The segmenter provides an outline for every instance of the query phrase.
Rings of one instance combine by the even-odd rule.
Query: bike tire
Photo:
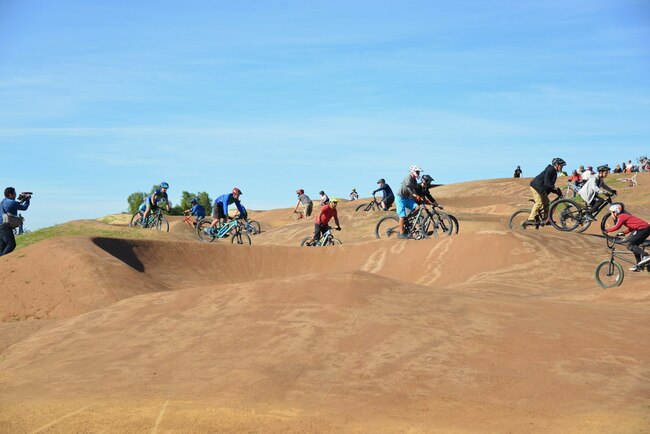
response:
[[[459,233],[459,223],[456,217],[450,214],[448,214],[450,218],[453,222],[454,226],[454,233],[457,234]]]
[[[257,234],[261,233],[261,226],[258,222],[254,220],[249,220],[251,221],[248,221],[249,225],[247,228],[248,232],[253,235],[257,235]]]
[[[452,234],[453,230],[453,222],[449,216],[446,213],[438,211],[439,216],[432,222],[434,225],[434,230],[437,238],[439,232],[442,235],[446,235],[448,236]]]
[[[396,237],[399,232],[399,218],[395,216],[385,216],[378,221],[375,228],[375,234],[377,239],[382,239],[387,238]]]
[[[155,227],[160,231],[169,232],[169,223],[164,217],[160,217],[156,222]]]
[[[231,244],[244,245],[250,245],[252,244],[251,239],[248,233],[240,230],[233,232],[231,232]]]
[[[529,229],[533,229],[533,226],[524,226],[524,222],[527,221],[530,215],[531,211],[530,209],[521,209],[513,213],[509,220],[508,227],[509,225],[509,229],[516,231],[525,231]]]
[[[622,285],[624,277],[624,271],[622,266],[613,260],[606,260],[597,265],[595,272],[595,278],[598,284],[603,288],[610,288]]]
[[[304,238],[303,238],[300,244],[300,246],[311,246],[307,243],[310,241],[311,241],[312,237],[306,237]]]
[[[549,211],[550,220],[552,225],[558,230],[567,232],[576,230],[583,222],[583,213],[580,206],[574,201],[570,199],[560,199],[552,204]]]
[[[205,218],[200,220],[197,224],[196,228],[197,236],[201,241],[206,242],[211,242],[215,240],[215,235],[213,231],[209,230],[209,228],[212,222],[212,218]]]
[[[142,212],[140,211],[138,211],[133,214],[129,224],[129,227],[141,226],[142,218]]]
[[[330,243],[329,245],[337,246],[338,245],[342,245],[342,243],[339,239],[335,238],[332,238]]]
[[[355,212],[357,212],[361,210],[367,206],[369,204],[361,204],[356,207]]]

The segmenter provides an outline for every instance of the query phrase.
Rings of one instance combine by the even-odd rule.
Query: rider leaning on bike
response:
[[[330,198],[329,204],[322,206],[319,213],[315,220],[314,236],[311,243],[316,244],[320,239],[321,235],[325,233],[329,228],[328,222],[333,218],[334,218],[336,225],[336,230],[341,230],[338,218],[337,207],[339,200],[338,198]]]
[[[165,201],[166,207],[167,212],[170,212],[170,206],[167,191],[170,185],[166,182],[161,182],[160,188],[155,190],[151,195],[147,197],[144,204],[144,211],[142,219],[142,226],[147,228],[147,219],[149,215],[152,211],[157,211],[159,202]],[[141,208],[142,211],[142,205]]]
[[[607,230],[607,233],[617,232],[622,226],[626,226],[627,230],[623,231],[618,235],[624,235],[631,232],[632,234],[627,241],[627,246],[629,250],[633,252],[638,264],[630,268],[631,271],[641,271],[640,266],[650,262],[650,255],[644,251],[641,245],[650,235],[650,224],[642,219],[635,217],[624,211],[622,203],[615,203],[608,207],[616,224]]]
[[[383,196],[380,204],[385,212],[387,211],[394,202],[395,198],[391,187],[387,184],[383,178],[380,178],[377,183],[380,187],[372,192],[373,196],[374,195],[381,190]]]
[[[592,214],[591,210],[599,209],[602,204],[606,200],[597,195],[603,190],[613,195],[617,194],[616,190],[611,189],[605,182],[605,179],[608,175],[611,169],[606,165],[602,165],[597,168],[598,173],[591,176],[580,189],[579,193],[587,205],[587,210],[586,215],[587,220],[592,221],[596,220]]]
[[[409,170],[409,174],[403,180],[397,195],[396,202],[396,210],[399,217],[399,231],[398,238],[407,239],[410,237],[405,232],[404,224],[408,213],[417,207],[417,203],[414,198],[417,195],[418,179],[422,170],[421,168],[415,165],[411,165]]]
[[[228,208],[230,204],[235,204],[241,218],[247,218],[247,211],[241,203],[239,199],[242,193],[240,189],[235,187],[232,192],[221,195],[215,199],[212,214],[213,220],[210,226],[211,228],[217,226],[222,222],[225,223],[228,219]]]
[[[557,175],[567,163],[560,157],[553,159],[551,163],[539,174],[530,182],[530,190],[533,196],[534,204],[528,219],[524,224],[537,224],[537,215],[540,209],[543,211],[542,218],[542,222],[548,218],[549,204],[548,194],[554,192],[561,196],[561,190],[555,187],[555,183],[557,179]]]
[[[432,177],[426,174],[422,175],[420,183],[416,186],[416,198],[415,198],[418,203],[428,203],[434,206],[438,206],[437,201],[434,199],[429,190],[433,181],[434,181]]]

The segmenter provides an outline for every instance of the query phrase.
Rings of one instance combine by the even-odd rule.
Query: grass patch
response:
[[[73,223],[66,223],[40,229],[30,233],[16,236],[17,250],[34,244],[49,238],[60,237],[72,237],[74,236],[93,237],[128,238],[147,239],[159,238],[162,234],[157,231],[151,230],[143,230],[127,227],[107,226],[106,224],[92,221],[77,221]]]

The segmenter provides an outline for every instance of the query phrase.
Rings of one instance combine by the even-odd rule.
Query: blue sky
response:
[[[396,188],[411,164],[419,164],[440,183],[509,176],[519,163],[527,176],[535,176],[555,155],[565,158],[572,169],[580,164],[620,163],[650,152],[650,5],[648,0],[498,1],[245,1],[116,1],[0,0],[0,148],[4,156],[0,171],[0,183],[36,192],[26,225],[35,228],[79,218],[92,218],[127,209],[126,196],[164,180],[171,184],[171,200],[178,203],[181,191],[206,191],[214,198],[238,185],[245,206],[255,209],[293,206],[297,187],[314,196],[321,189],[344,198],[353,186],[367,197],[381,176]]]

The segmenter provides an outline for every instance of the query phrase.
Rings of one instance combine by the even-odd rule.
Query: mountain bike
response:
[[[315,244],[312,242],[313,238],[311,237],[306,237],[301,241],[300,246],[319,246],[324,247],[322,246],[342,245],[342,242],[338,239],[333,237],[332,228],[328,227],[326,231]]]
[[[551,222],[556,229],[563,231],[574,231],[580,233],[588,229],[592,222],[587,216],[590,211],[592,217],[596,218],[603,208],[608,207],[612,202],[613,194],[604,193],[605,200],[595,208],[586,204],[582,205],[571,199],[561,199],[554,203],[550,207],[549,214],[551,217]],[[604,228],[605,221],[601,221],[601,229]]]
[[[440,235],[450,235],[454,233],[455,222],[457,222],[456,218],[443,212],[442,213],[443,207],[439,205],[433,205],[430,210],[423,204],[425,215],[421,224],[424,235],[428,238],[432,235],[436,238]]]
[[[634,265],[638,264],[633,252],[627,251],[616,250],[616,244],[620,245],[624,241],[613,237],[605,236],[607,243],[607,249],[609,250],[610,258],[599,263],[595,270],[595,278],[598,284],[603,288],[610,288],[618,286],[622,284],[624,277],[624,269],[615,259]],[[650,271],[650,263],[637,266],[642,270]],[[650,240],[646,240],[641,245],[644,251],[650,244]]]
[[[528,229],[533,229],[537,230],[542,227],[552,224],[550,209],[555,203],[562,199],[561,194],[553,192],[557,197],[549,203],[549,216],[545,220],[543,217],[543,210],[539,209],[535,217],[535,223],[527,223],[532,209],[520,209],[514,212],[510,217],[508,225],[511,230],[524,231]],[[530,199],[528,200],[534,203],[534,200]]]
[[[373,200],[369,203],[365,204],[361,204],[356,207],[355,212],[362,211],[384,211],[384,210],[381,204],[381,201],[378,201],[375,195],[373,193]]]
[[[133,215],[131,220],[129,224],[130,227],[136,227],[136,226],[156,229],[162,231],[169,232],[169,223],[163,216],[161,207],[156,209],[156,211],[152,210],[147,218],[147,222],[146,226],[143,226],[142,221],[143,215],[144,215],[142,211],[136,211]]]
[[[406,235],[411,239],[420,240],[425,238],[429,238],[427,229],[425,229],[426,221],[428,216],[425,210],[426,206],[418,206],[407,215],[404,222],[404,230]],[[376,225],[375,230],[375,235],[377,239],[397,237],[399,233],[399,217],[395,215],[390,215],[380,219]]]
[[[568,185],[562,189],[562,194],[563,198],[575,198],[579,191],[581,187],[582,186],[571,182],[568,182]]]
[[[232,244],[244,245],[246,244],[251,245],[251,239],[248,233],[242,230],[239,221],[239,217],[235,216],[234,218],[225,224],[220,224],[214,227],[211,226],[212,218],[207,217],[198,221],[196,229],[199,240],[206,242],[211,242],[218,238],[225,238],[230,237]]]

